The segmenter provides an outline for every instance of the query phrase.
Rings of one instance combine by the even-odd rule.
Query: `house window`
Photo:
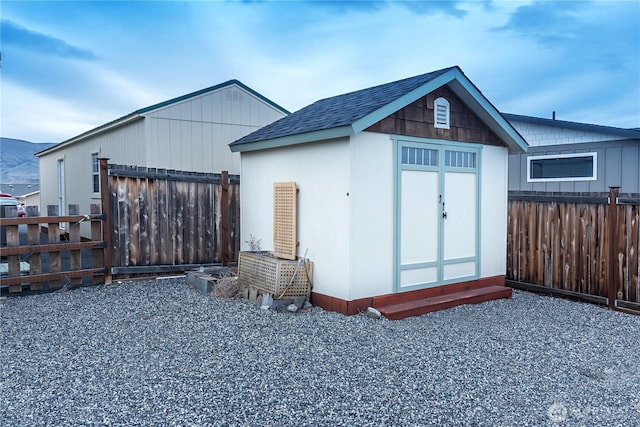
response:
[[[450,129],[450,104],[446,99],[442,98],[437,98],[434,102],[434,127],[437,128]]]
[[[528,157],[527,170],[528,182],[570,181],[584,181],[597,179],[597,153],[584,153],[562,154],[535,156]]]
[[[100,193],[99,176],[99,153],[91,153],[92,175],[92,188],[94,193]]]

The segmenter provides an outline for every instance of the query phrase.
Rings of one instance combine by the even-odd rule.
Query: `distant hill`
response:
[[[0,182],[4,184],[13,183],[25,184],[38,183],[39,179],[38,162],[34,154],[50,147],[56,144],[50,143],[34,143],[22,140],[0,137]]]

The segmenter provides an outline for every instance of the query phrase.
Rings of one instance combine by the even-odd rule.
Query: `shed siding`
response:
[[[573,130],[522,122],[515,120],[511,120],[510,123],[526,140],[530,147],[554,145],[560,145],[602,141],[608,141],[620,139],[620,137],[603,133]]]
[[[640,143],[636,141],[607,141],[576,144],[530,147],[527,154],[509,154],[509,191],[571,192],[606,192],[610,186],[620,186],[621,193],[640,193]],[[597,180],[589,181],[570,181],[531,183],[527,181],[527,158],[531,156],[557,154],[587,153],[592,152],[597,153]]]
[[[394,257],[394,185],[393,144],[389,135],[366,132],[362,132],[352,137],[350,145],[351,172],[349,194],[348,198],[351,206],[350,229],[350,243],[351,275],[349,283],[351,287],[348,300],[393,293],[394,271],[393,267]]]
[[[502,147],[484,146],[481,154],[480,189],[480,278],[506,274],[506,240],[507,208],[507,183],[508,149]]]
[[[309,257],[314,263],[313,288],[315,292],[348,299],[350,270],[349,255],[349,181],[349,146],[346,140],[307,144],[285,148],[243,153],[241,202],[242,210],[241,220],[242,250],[248,250],[247,241],[250,235],[262,240],[262,250],[273,250],[273,182],[295,181],[299,187],[298,202],[298,255],[302,256],[307,248]]]

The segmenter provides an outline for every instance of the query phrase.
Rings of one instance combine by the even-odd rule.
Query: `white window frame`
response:
[[[450,129],[450,103],[444,98],[440,97],[434,100],[434,128]],[[441,106],[444,108],[445,118],[445,122],[438,122],[438,107]]]
[[[91,155],[91,171],[92,181],[91,179],[92,191],[95,195],[96,194],[100,193],[100,182],[99,178],[100,174],[99,165],[99,152],[92,152]],[[96,192],[95,183],[95,179],[96,175],[98,178],[98,188]],[[95,170],[95,166],[97,166],[97,170]],[[95,159],[95,164],[94,162]]]
[[[582,153],[554,154],[547,155],[527,156],[527,182],[544,182],[589,181],[593,181],[597,180],[597,152],[586,152]],[[532,161],[537,160],[568,158],[576,158],[579,157],[592,157],[592,176],[588,177],[574,177],[552,178],[531,178],[531,165]]]

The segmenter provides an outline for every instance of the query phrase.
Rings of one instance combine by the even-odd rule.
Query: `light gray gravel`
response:
[[[374,320],[363,314],[349,317],[315,308],[295,313],[266,311],[246,301],[228,301],[199,294],[179,278],[101,286],[60,293],[10,298],[0,301],[2,331],[0,353],[2,364],[0,426],[125,425],[349,426],[498,425],[605,425],[628,426],[640,425],[640,317],[611,311],[591,305],[515,291],[513,299],[461,307],[400,321]]]

